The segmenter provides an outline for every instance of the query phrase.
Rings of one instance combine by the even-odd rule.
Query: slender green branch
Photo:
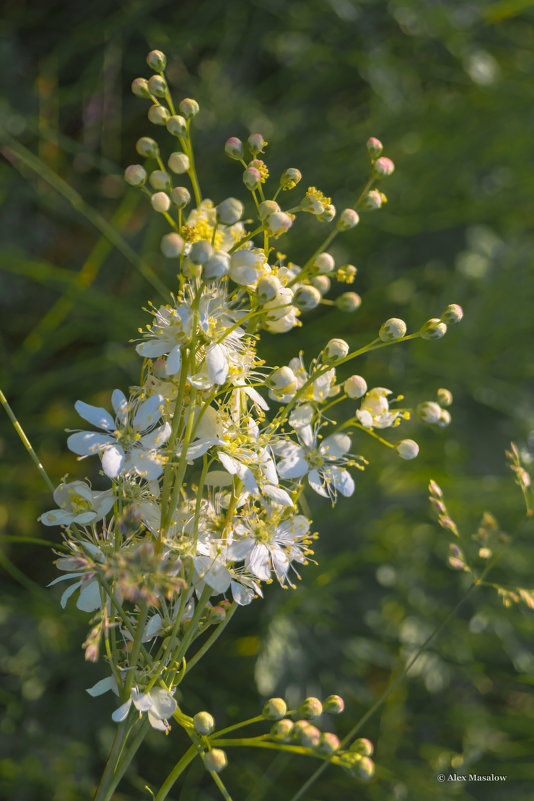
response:
[[[8,402],[3,392],[0,389],[0,402],[4,408],[12,424],[20,438],[29,455],[47,486],[51,493],[54,494],[55,488],[43,466]]]

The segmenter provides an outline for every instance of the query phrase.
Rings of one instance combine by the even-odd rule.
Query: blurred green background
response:
[[[266,696],[344,695],[347,712],[325,725],[342,736],[372,704],[418,646],[462,596],[468,579],[447,567],[448,536],[438,528],[425,495],[429,477],[444,487],[467,550],[483,510],[490,509],[514,540],[494,574],[505,585],[532,588],[532,527],[521,525],[521,497],[505,467],[504,449],[512,438],[527,453],[533,442],[534,174],[534,15],[531,2],[383,0],[200,0],[73,3],[7,1],[0,28],[1,126],[0,354],[2,387],[54,481],[84,473],[66,448],[64,429],[79,424],[72,405],[77,398],[107,406],[111,389],[137,382],[138,360],[129,341],[147,318],[141,307],[157,296],[138,270],[139,257],[170,286],[174,271],[158,252],[164,223],[150,214],[145,201],[122,183],[122,169],[136,160],[135,140],[156,130],[146,120],[146,104],[129,93],[131,79],[149,73],[144,58],[152,47],[166,51],[174,97],[194,96],[200,103],[196,139],[201,185],[214,202],[244,193],[239,168],[222,153],[225,138],[260,130],[270,142],[266,158],[273,177],[290,165],[302,169],[305,185],[319,186],[342,210],[367,178],[366,138],[381,138],[398,168],[386,187],[389,205],[335,242],[335,261],[358,266],[355,288],[365,299],[357,314],[317,313],[299,333],[265,339],[262,352],[268,363],[282,363],[303,348],[309,359],[332,334],[365,343],[389,315],[404,317],[412,331],[451,302],[462,304],[467,318],[443,339],[380,351],[358,367],[370,385],[388,386],[412,404],[445,386],[454,393],[453,421],[449,429],[405,428],[422,446],[418,461],[400,464],[369,441],[356,444],[372,460],[353,497],[335,508],[311,498],[319,538],[316,565],[306,568],[296,594],[270,586],[265,599],[239,612],[226,635],[183,689],[186,712],[209,708],[222,726],[257,714]],[[443,798],[525,801],[534,797],[534,695],[533,611],[523,606],[505,609],[494,591],[480,587],[361,733],[376,742],[377,777],[364,787],[331,766],[306,795],[307,801],[421,801]],[[0,699],[5,710],[0,722],[0,796],[11,801],[79,801],[90,797],[113,733],[111,698],[92,699],[83,691],[105,675],[104,665],[84,665],[81,647],[87,617],[72,608],[60,611],[57,592],[43,589],[56,575],[49,548],[30,539],[58,542],[58,534],[35,520],[51,502],[6,416],[1,416]],[[317,763],[236,750],[224,777],[236,801],[288,801]],[[115,798],[119,801],[149,798],[144,785],[157,786],[184,745],[175,726],[169,738],[153,733]],[[298,263],[317,247],[326,229],[310,219],[296,226],[282,246]],[[219,796],[197,765],[170,797],[175,801],[208,801]],[[436,783],[438,772],[506,773],[507,783]],[[101,232],[110,221],[132,250],[118,251]]]

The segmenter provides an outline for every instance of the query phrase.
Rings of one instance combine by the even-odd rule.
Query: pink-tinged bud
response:
[[[147,179],[147,173],[145,169],[141,165],[135,164],[130,166],[126,168],[124,176],[127,183],[132,186],[140,186],[144,185]]]
[[[419,446],[414,440],[406,439],[399,442],[395,447],[398,454],[402,459],[407,460],[411,460],[417,457],[419,450]]]
[[[336,299],[336,305],[339,310],[346,313],[351,313],[357,310],[361,304],[361,296],[354,292],[345,292]]]
[[[334,270],[335,264],[334,258],[327,252],[321,252],[314,260],[312,266],[312,270],[315,274],[319,274],[321,275],[325,274],[330,273]]]
[[[452,405],[453,401],[453,396],[449,389],[443,388],[439,388],[437,391],[437,399],[438,403],[442,406],[448,406]]]
[[[317,219],[322,222],[331,222],[335,217],[336,213],[336,209],[333,204],[329,204],[324,208],[323,212],[317,215]]]
[[[366,757],[372,756],[374,749],[373,743],[366,738],[359,738],[350,745],[349,751],[360,755]]]
[[[261,181],[261,177],[260,173],[257,169],[253,167],[249,167],[244,171],[243,176],[243,181],[245,185],[249,190],[253,191],[260,185]]]
[[[342,698],[338,695],[329,695],[323,702],[323,710],[328,713],[333,714],[339,714],[343,712],[344,708],[344,702]],[[351,378],[358,378],[358,376],[354,376]]]
[[[321,734],[317,748],[318,751],[323,754],[332,754],[339,748],[340,744],[339,738],[334,734],[330,732],[326,732]]]
[[[182,237],[178,234],[173,232],[164,236],[161,241],[160,247],[164,256],[168,258],[176,258],[183,252],[184,244]]]
[[[379,337],[383,342],[394,341],[401,339],[406,335],[407,327],[405,321],[399,318],[390,318],[384,322],[379,331]]]
[[[371,211],[379,209],[383,204],[383,197],[382,193],[377,190],[370,190],[365,196],[359,208],[364,210]]]
[[[349,230],[354,227],[359,223],[359,216],[355,210],[350,208],[344,210],[341,214],[338,220],[337,225],[338,230]]]
[[[197,101],[191,98],[185,98],[179,103],[179,108],[183,116],[187,119],[196,116],[199,112],[199,105]]]
[[[156,72],[163,72],[166,67],[166,56],[162,51],[158,50],[151,50],[148,54],[146,59],[148,66]]]
[[[349,398],[360,398],[364,396],[367,391],[367,383],[364,378],[358,375],[353,375],[344,382],[344,390]]]
[[[154,210],[159,213],[163,213],[167,212],[170,206],[170,197],[163,191],[154,193],[151,198],[151,203]]]
[[[185,207],[191,201],[191,196],[189,190],[185,187],[175,187],[171,193],[171,199],[172,203],[180,209]]]
[[[283,698],[270,698],[264,706],[262,713],[263,717],[269,720],[281,720],[285,715],[287,711],[287,705]]]
[[[297,714],[307,719],[313,719],[318,717],[322,714],[323,708],[319,699],[315,697],[309,697],[297,707]]]
[[[302,178],[301,172],[296,168],[287,168],[282,175],[280,180],[280,184],[285,191],[292,189],[299,183]]]
[[[268,144],[260,133],[254,133],[249,136],[247,141],[252,154],[254,157],[260,153],[262,153],[267,144]]]
[[[294,726],[294,722],[291,720],[286,718],[275,723],[272,727],[270,731],[271,736],[278,739],[284,740],[290,740]]]
[[[222,749],[214,748],[206,753],[204,759],[204,765],[207,770],[211,772],[219,773],[227,766],[228,762],[226,754]]]
[[[366,143],[368,153],[371,159],[373,160],[380,156],[383,150],[383,146],[382,142],[378,139],[374,137],[370,137]]]
[[[144,78],[139,77],[133,80],[131,85],[131,89],[132,93],[138,97],[146,98],[150,98],[150,92],[148,86],[148,81]]]
[[[239,138],[235,137],[230,137],[225,144],[225,153],[231,158],[237,160],[243,159],[244,153],[244,147],[242,142]]]
[[[193,716],[193,726],[196,733],[205,736],[209,735],[213,730],[215,726],[215,722],[213,717],[208,711],[202,711]]]
[[[447,331],[447,325],[438,318],[431,318],[424,324],[419,333],[423,339],[438,339],[443,337]]]
[[[161,170],[154,170],[149,177],[149,181],[152,187],[157,191],[170,189],[170,178],[167,173]]]
[[[417,404],[416,411],[417,416],[424,422],[431,424],[437,423],[440,418],[442,410],[438,403],[431,401],[428,401]]]
[[[169,132],[174,136],[178,137],[182,137],[186,135],[187,131],[187,124],[185,119],[180,115],[173,115],[167,120],[166,127]]]
[[[394,172],[395,166],[392,160],[386,157],[380,157],[374,162],[372,170],[374,176],[378,178],[388,177]]]
[[[462,307],[457,304],[450,304],[444,311],[441,316],[441,321],[447,324],[455,324],[461,321],[463,317],[463,312]]]
[[[137,139],[136,148],[138,154],[144,157],[156,158],[159,154],[159,148],[155,140],[149,137],[141,137],[138,141]]]
[[[184,153],[179,152],[175,152],[170,155],[168,161],[168,165],[171,170],[176,174],[182,174],[187,172],[190,168],[190,161],[188,156]]]

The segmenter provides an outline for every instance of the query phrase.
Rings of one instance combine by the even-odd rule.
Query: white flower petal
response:
[[[313,407],[309,404],[303,404],[292,411],[289,416],[289,422],[292,427],[296,429],[300,429],[311,424],[313,419],[314,411]]]
[[[173,715],[177,708],[177,703],[169,692],[163,688],[157,688],[150,691],[150,695],[152,700],[151,714],[163,720],[169,719]]]
[[[268,404],[258,391],[253,387],[247,386],[244,387],[244,391],[253,402],[261,409],[266,411],[270,408]]]
[[[124,721],[128,715],[132,703],[132,699],[130,698],[123,704],[117,709],[116,709],[112,715],[112,720],[118,723]]]
[[[351,440],[349,436],[343,433],[339,432],[326,437],[321,444],[319,450],[322,455],[329,459],[337,459],[341,457],[350,450],[351,444]]]
[[[320,475],[318,471],[314,469],[308,475],[308,480],[311,487],[315,492],[324,497],[329,497],[328,493],[323,486],[323,483]]]
[[[132,422],[133,427],[139,431],[144,431],[152,426],[160,420],[162,412],[161,409],[165,401],[161,395],[157,394],[150,397],[139,406],[136,412]]]
[[[91,687],[86,689],[86,692],[93,697],[97,697],[104,693],[114,689],[116,686],[115,678],[112,675],[101,680],[96,683]]]
[[[294,504],[291,498],[287,492],[278,486],[268,484],[263,486],[262,490],[263,494],[270,498],[275,502],[284,506],[289,507],[293,506]]]
[[[278,474],[283,479],[299,478],[305,475],[308,471],[309,465],[305,458],[298,456],[300,457],[287,458],[278,463]]]
[[[126,471],[135,470],[141,476],[147,480],[153,480],[159,477],[163,471],[163,466],[158,460],[156,455],[135,449],[130,455],[129,459],[125,467]]]
[[[144,449],[149,450],[157,449],[167,442],[171,435],[172,431],[171,425],[166,421],[164,424],[158,427],[151,432],[142,436],[140,442]]]
[[[251,551],[247,560],[247,566],[254,575],[261,580],[267,580],[271,577],[270,560],[270,554],[267,546],[262,543],[256,543]]]
[[[176,345],[170,352],[167,358],[165,366],[165,371],[167,376],[171,376],[176,374],[179,372],[181,364],[181,350],[179,345]]]
[[[125,455],[121,446],[113,444],[106,447],[102,455],[102,467],[106,475],[111,478],[116,478],[121,472],[123,468],[125,459]]]
[[[336,490],[346,497],[349,497],[354,493],[355,485],[353,478],[347,470],[335,469],[332,472],[332,478]]]
[[[238,464],[236,460],[235,460],[227,454],[221,451],[217,451],[217,455],[220,461],[225,468],[231,475],[235,475],[238,471]]]
[[[151,709],[148,712],[148,717],[151,727],[157,730],[165,732],[167,731],[168,727],[163,720],[153,714]]]
[[[73,594],[81,585],[81,580],[75,583],[65,590],[62,595],[60,601],[61,608],[65,608],[68,600]]]
[[[145,693],[141,693],[136,690],[132,690],[132,694],[131,695],[134,706],[141,712],[147,711],[151,708],[153,703],[150,694]]]
[[[73,452],[78,455],[85,456],[93,454],[114,441],[111,436],[97,433],[96,432],[80,431],[69,436],[67,440],[67,447]]]
[[[126,425],[128,418],[129,409],[127,400],[124,394],[121,390],[117,389],[113,391],[111,401],[118,421],[120,425]]]
[[[214,383],[220,385],[224,384],[228,375],[229,367],[224,348],[218,344],[213,344],[208,347],[205,357],[209,376],[213,384]]]
[[[145,358],[157,358],[169,352],[171,347],[167,341],[163,340],[148,340],[138,344],[136,348],[137,353]]]
[[[41,515],[39,519],[42,524],[47,526],[68,525],[72,522],[74,515],[73,513],[62,509],[54,509],[56,510],[51,510]]]
[[[76,605],[81,611],[90,612],[96,611],[96,610],[101,608],[102,604],[99,585],[97,580],[95,579],[86,584],[81,591]]]
[[[289,559],[285,552],[276,544],[271,547],[271,557],[274,570],[278,580],[283,583],[287,575],[290,563]]]
[[[82,401],[77,401],[74,405],[77,412],[83,419],[100,428],[113,431],[115,428],[115,423],[112,417],[104,408],[93,406]]]

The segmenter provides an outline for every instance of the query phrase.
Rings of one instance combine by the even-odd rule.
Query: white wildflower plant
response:
[[[303,498],[310,490],[331,504],[357,493],[356,472],[366,467],[365,442],[372,436],[391,449],[393,458],[417,456],[417,444],[396,434],[412,416],[395,389],[367,386],[366,378],[349,372],[353,362],[364,354],[416,338],[437,339],[463,315],[455,304],[411,334],[402,320],[378,321],[375,334],[356,347],[340,338],[330,339],[314,357],[296,353],[285,365],[266,365],[257,353],[263,331],[281,335],[305,323],[307,311],[337,303],[325,297],[333,287],[353,282],[357,271],[351,264],[336,268],[334,257],[326,249],[336,237],[358,225],[362,213],[378,208],[387,200],[379,187],[395,167],[376,138],[368,141],[369,179],[354,205],[337,216],[330,198],[313,186],[300,192],[301,171],[290,166],[269,190],[269,170],[263,158],[268,143],[256,132],[245,143],[233,136],[223,150],[243,168],[243,182],[250,195],[248,206],[234,197],[202,199],[191,136],[199,103],[186,97],[175,107],[165,79],[165,55],[154,50],[146,58],[154,76],[133,81],[133,93],[150,101],[149,121],[166,127],[172,142],[166,159],[153,138],[143,136],[136,145],[143,162],[126,168],[126,181],[149,197],[153,210],[170,224],[161,242],[162,253],[176,268],[177,282],[158,305],[150,305],[150,322],[131,343],[142,360],[140,383],[126,394],[115,388],[110,397],[112,412],[79,399],[75,411],[97,430],[71,431],[66,444],[82,460],[95,455],[101,462],[102,489],[94,490],[85,481],[63,479],[53,494],[57,508],[42,514],[42,524],[63,526],[64,548],[56,566],[65,573],[54,582],[71,581],[61,600],[64,606],[73,595],[79,608],[91,613],[91,628],[84,645],[87,660],[96,662],[102,652],[107,676],[88,691],[94,696],[111,688],[121,699],[112,719],[118,724],[115,741],[94,801],[108,801],[149,727],[168,733],[172,721],[183,727],[193,744],[154,796],[161,801],[190,761],[199,754],[220,788],[218,773],[226,764],[224,748],[243,743],[197,727],[199,716],[186,714],[175,699],[177,687],[221,633],[238,607],[264,595],[264,585],[273,581],[292,589],[302,567],[313,558],[314,531]],[[298,710],[287,712],[283,699],[271,699],[260,719],[276,721],[266,737],[273,746],[332,761],[363,781],[373,776],[372,745],[365,739],[344,747],[333,733],[322,733]],[[325,241],[299,267],[276,249],[304,213],[328,228]],[[418,403],[415,416],[427,425],[445,425],[450,419],[448,390],[440,389],[436,398]],[[343,293],[339,311],[356,312],[362,299],[355,293]],[[342,711],[342,700],[332,695],[324,704],[331,712]],[[319,699],[309,699],[305,709],[322,709]],[[298,198],[287,204],[288,191]],[[338,423],[330,417],[334,406]]]

